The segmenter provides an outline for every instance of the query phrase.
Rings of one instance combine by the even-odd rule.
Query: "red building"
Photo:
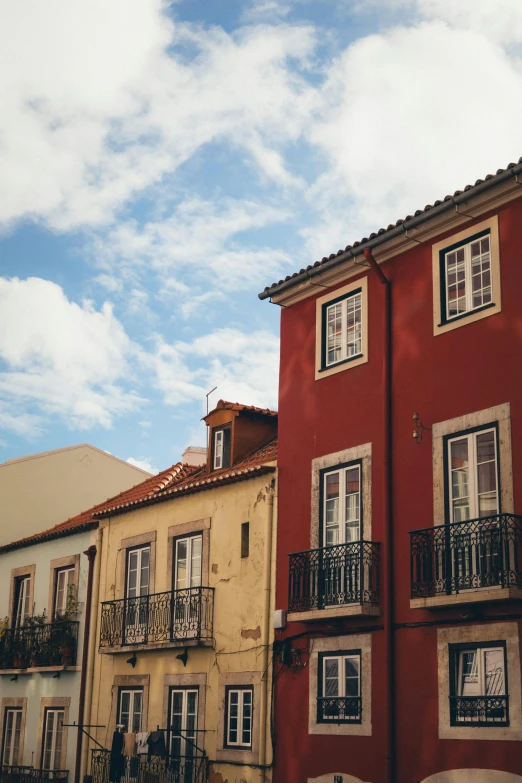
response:
[[[522,606],[522,159],[510,166],[265,289],[261,296],[281,305],[281,360],[279,410],[279,498],[276,608],[288,610],[275,647],[275,783],[505,783],[522,780],[522,708],[520,650]]]

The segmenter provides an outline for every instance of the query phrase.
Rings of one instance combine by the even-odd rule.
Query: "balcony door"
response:
[[[202,533],[175,540],[174,599],[174,636],[190,637],[197,636],[200,628],[201,604],[202,564]]]
[[[447,440],[448,456],[448,492],[451,528],[449,546],[451,554],[451,574],[457,589],[487,586],[498,583],[499,572],[502,568],[502,557],[499,526],[498,453],[496,428],[489,428],[456,436]]]
[[[24,625],[26,618],[31,614],[30,597],[31,577],[29,576],[18,577],[15,584],[14,627],[20,627]]]
[[[2,766],[19,766],[21,761],[20,754],[21,730],[22,720],[22,709],[7,709],[5,713],[5,720],[4,739],[2,753]]]
[[[63,726],[64,720],[64,710],[56,709],[46,709],[44,720],[44,737],[42,753],[42,769],[49,770],[63,770],[65,766],[65,749],[63,744],[64,734]]]
[[[119,703],[117,721],[117,725],[121,727],[126,732],[133,733],[137,733],[141,730],[143,706],[143,690],[138,688],[126,689],[121,688],[119,692]]]
[[[198,689],[184,688],[170,688],[170,735],[169,752],[172,770],[178,774],[174,779],[180,783],[191,783],[196,779],[197,737],[198,707]]]
[[[150,572],[150,546],[147,546],[128,550],[127,556],[126,605],[125,639],[124,644],[145,643],[147,634],[148,614],[148,603]]]
[[[359,543],[361,539],[361,465],[358,463],[323,472],[323,535],[322,568],[324,579],[324,589],[325,603],[331,605],[356,601],[360,592],[360,573],[361,553]]]

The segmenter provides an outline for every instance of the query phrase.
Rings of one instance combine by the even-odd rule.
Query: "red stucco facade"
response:
[[[522,515],[522,198],[518,198],[386,261],[380,266],[392,285],[392,459],[394,598],[395,783],[419,783],[437,772],[477,768],[522,775],[522,730],[518,741],[489,739],[439,739],[439,671],[437,653],[437,629],[489,625],[501,620],[517,623],[522,634],[522,603],[515,600],[483,603],[478,593],[474,605],[428,609],[410,608],[410,531],[434,525],[432,432],[425,429],[421,445],[412,438],[414,412],[418,412],[425,426],[510,403],[514,513]],[[362,267],[358,276],[368,280],[368,362],[315,381],[316,301],[327,289],[316,287],[309,297],[281,309],[281,359],[279,405],[279,485],[276,608],[288,607],[289,553],[310,549],[312,459],[368,443],[372,444],[371,482],[372,541],[383,542],[385,510],[383,500],[385,444],[383,422],[384,289],[371,269]],[[289,623],[275,635],[300,652],[283,664],[276,643],[275,688],[275,783],[304,783],[326,774],[351,775],[367,783],[385,783],[386,715],[382,699],[386,686],[386,656],[382,593],[385,588],[384,559],[381,551],[381,615]],[[434,336],[432,244],[473,226],[498,214],[502,312]],[[341,635],[365,632],[371,635],[372,665],[362,676],[371,678],[371,736],[309,734],[310,659],[315,639]],[[332,296],[336,289],[358,278],[350,277],[331,286]]]

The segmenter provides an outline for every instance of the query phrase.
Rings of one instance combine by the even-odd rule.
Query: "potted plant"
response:
[[[72,619],[78,612],[81,604],[76,600],[76,589],[74,585],[69,585],[66,606],[64,611],[57,615],[55,624],[59,649],[63,666],[72,665],[73,661],[76,644],[76,640],[75,629],[72,623]]]
[[[37,667],[41,664],[41,660],[44,659],[45,634],[36,630],[46,624],[47,617],[45,609],[41,615],[36,614],[26,618],[25,627],[30,629],[34,629],[27,634],[27,648],[29,659],[30,667]]]

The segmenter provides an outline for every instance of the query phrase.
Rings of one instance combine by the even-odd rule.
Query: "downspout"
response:
[[[101,553],[103,534],[103,530],[98,528],[96,540],[95,551],[98,555],[94,562],[92,589],[89,594],[90,602],[89,612],[90,617],[88,625],[88,647],[84,642],[84,660],[82,664],[82,678],[85,670],[85,707],[83,711],[83,718],[82,725],[89,725],[91,720],[92,691],[93,687],[95,654],[97,631],[98,603],[101,566]],[[89,742],[82,742],[83,732],[78,730],[81,753],[77,755],[77,769],[78,767],[78,758],[80,758],[79,776],[75,778],[75,783],[80,783],[87,771],[88,751]],[[88,611],[86,607],[86,616]]]
[[[267,739],[270,734],[268,730],[268,724],[270,719],[269,700],[269,651],[271,592],[273,553],[273,531],[277,516],[277,485],[274,481],[273,489],[269,487],[267,501],[268,505],[265,535],[264,562],[263,608],[262,645],[262,665],[263,675],[261,691],[260,730],[260,756],[259,760],[260,768],[260,783],[266,783]]]
[[[386,686],[385,691],[385,713],[386,719],[385,742],[385,783],[395,783],[395,690],[394,667],[394,642],[393,615],[394,611],[393,546],[392,445],[392,338],[391,329],[392,307],[391,284],[376,261],[370,248],[364,248],[364,256],[384,289],[385,298],[384,321],[383,381],[384,472],[383,477],[384,520],[383,543],[385,572],[383,601],[384,617]]]
[[[78,714],[78,725],[83,727],[84,721],[85,701],[88,655],[91,623],[90,620],[92,604],[92,597],[93,575],[97,551],[96,546],[92,545],[84,553],[88,558],[88,573],[85,614],[85,618],[82,659]],[[83,739],[83,732],[80,727],[77,731],[77,741],[74,778],[74,783],[79,783],[80,778],[81,758]]]

